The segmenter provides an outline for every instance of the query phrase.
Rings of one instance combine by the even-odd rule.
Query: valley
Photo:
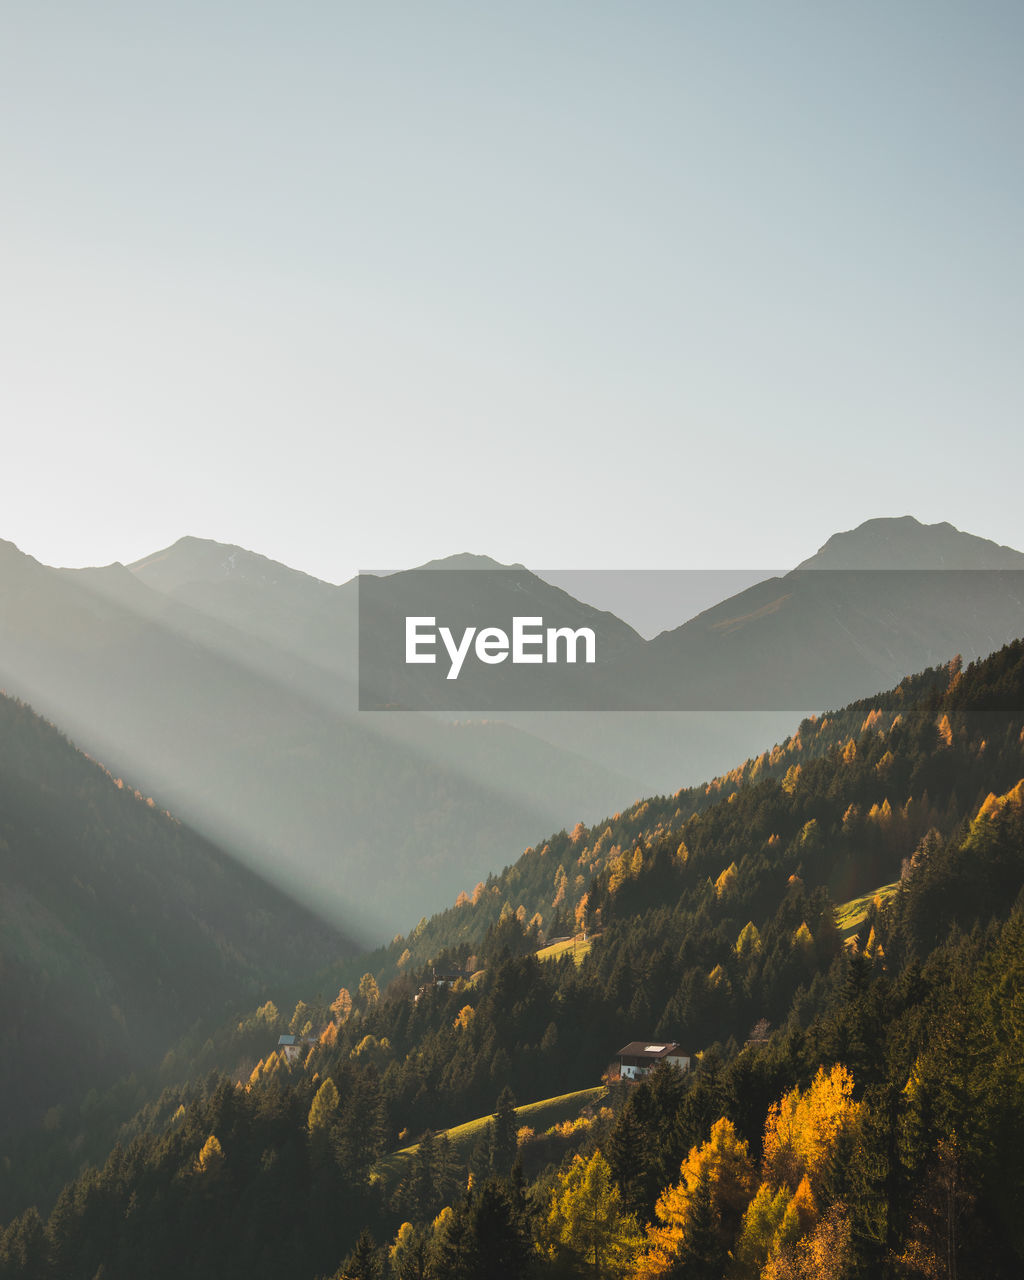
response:
[[[564,1275],[591,1266],[598,1250],[608,1276],[669,1276],[675,1267],[732,1278],[797,1275],[810,1257],[841,1255],[846,1276],[901,1275],[943,1256],[955,1221],[930,1207],[951,1175],[966,1189],[955,1205],[958,1256],[1010,1277],[1021,1252],[1014,1202],[1023,1101],[1017,1012],[1024,875],[1024,642],[1016,640],[984,658],[946,660],[866,696],[791,720],[790,734],[705,780],[556,828],[376,950],[363,949],[80,752],[23,704],[5,701],[4,958],[11,1049],[2,1066],[25,1121],[0,1137],[0,1156],[20,1180],[5,1187],[0,1275],[48,1279],[145,1274],[247,1275],[271,1265],[316,1276]],[[657,1067],[635,1084],[608,1072],[624,1044],[679,1045],[691,1068]],[[46,1069],[25,1077],[18,1048],[30,1042]],[[62,1056],[58,1044],[78,1024],[78,1052]]]

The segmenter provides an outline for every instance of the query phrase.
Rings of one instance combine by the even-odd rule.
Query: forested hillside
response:
[[[1024,1139],[1024,641],[962,670],[958,662],[905,681],[888,694],[803,724],[787,743],[705,788],[645,803],[596,827],[557,834],[441,918],[425,923],[349,990],[301,1003],[289,1017],[266,1009],[212,1042],[204,1062],[238,1063],[241,1046],[266,1043],[234,1077],[213,1072],[185,1088],[168,1090],[129,1125],[108,1161],[67,1188],[50,1214],[29,1211],[9,1226],[0,1245],[0,1275],[25,1277],[248,1276],[282,1270],[297,1277],[687,1276],[708,1278],[1018,1276],[1024,1263],[1021,1205]],[[611,1081],[604,1105],[546,1134],[518,1125],[511,1106],[598,1084],[620,1046],[639,1037],[678,1041],[696,1063],[690,1074],[663,1067],[636,1086]],[[593,932],[587,955],[540,963],[532,949],[571,918]],[[496,1117],[466,1161],[433,1132],[492,1111]],[[897,881],[845,942],[836,923],[836,904]],[[380,1156],[421,1139],[397,1183],[381,1174]],[[275,1046],[288,1017],[298,1053]],[[458,963],[465,975],[443,985],[433,979]]]
[[[317,970],[353,950],[343,937],[91,761],[27,706],[0,695],[0,1025],[0,1085],[4,1098],[2,1138],[18,1130],[59,1127],[61,1111],[92,1087],[104,1088],[131,1070],[159,1061],[178,1037],[200,1018],[222,1019],[229,1008],[244,1008],[272,985]]]

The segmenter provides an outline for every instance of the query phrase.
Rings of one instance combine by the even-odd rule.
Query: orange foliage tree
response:
[[[709,1186],[717,1230],[724,1246],[731,1244],[754,1189],[756,1179],[747,1143],[739,1137],[731,1121],[723,1117],[714,1123],[708,1142],[692,1149],[682,1164],[680,1182],[662,1192],[655,1207],[656,1223],[648,1228],[647,1246],[633,1273],[637,1280],[652,1280],[672,1273],[683,1251],[694,1219],[698,1189],[704,1178]]]

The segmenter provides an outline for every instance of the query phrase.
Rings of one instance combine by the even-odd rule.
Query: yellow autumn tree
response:
[[[629,874],[627,859],[618,845],[613,845],[608,854],[608,869],[609,873],[608,886],[608,893],[613,896],[619,890]]]
[[[720,898],[734,888],[738,879],[738,869],[734,860],[730,865],[723,870],[715,882],[714,886],[716,895]]]
[[[769,1258],[761,1274],[762,1280],[846,1280],[852,1270],[851,1247],[851,1227],[847,1210],[843,1204],[837,1203],[831,1207],[811,1231],[792,1243],[781,1248]]]
[[[791,1196],[785,1187],[775,1188],[767,1182],[762,1182],[744,1214],[742,1225],[734,1250],[735,1280],[757,1280],[769,1255],[782,1226]]]
[[[782,781],[782,789],[788,794],[792,795],[795,791],[802,771],[802,767],[798,762],[789,767]]]
[[[307,1120],[307,1126],[311,1135],[329,1129],[337,1114],[339,1105],[339,1094],[336,1086],[331,1078],[327,1077],[321,1085],[311,1105]]]
[[[475,1016],[475,1010],[473,1006],[467,1004],[462,1008],[454,1021],[453,1026],[455,1030],[462,1031],[468,1030],[472,1023]]]
[[[220,1143],[215,1134],[211,1133],[206,1141],[197,1158],[195,1166],[196,1172],[202,1174],[215,1174],[223,1165],[225,1157]]]
[[[786,1186],[795,1193],[805,1175],[809,1180],[809,1190],[817,1189],[825,1168],[835,1150],[841,1135],[853,1127],[859,1119],[861,1104],[852,1100],[854,1081],[848,1069],[840,1063],[827,1071],[822,1066],[805,1092],[796,1087],[769,1109],[764,1136],[764,1179],[775,1186]]]
[[[1024,778],[1006,793],[998,796],[990,792],[980,807],[971,827],[971,834],[975,831],[982,819],[995,817],[1006,811],[1012,813],[1024,809]]]
[[[684,1247],[694,1210],[695,1197],[703,1176],[707,1179],[722,1241],[731,1245],[742,1216],[752,1196],[756,1179],[747,1142],[739,1137],[731,1121],[723,1117],[713,1125],[707,1142],[692,1149],[680,1168],[680,1181],[665,1190],[655,1205],[655,1224],[648,1228],[647,1245],[634,1273],[638,1280],[650,1280],[670,1273]]]
[[[623,1275],[644,1239],[635,1218],[624,1210],[620,1194],[604,1156],[597,1150],[589,1160],[577,1155],[568,1169],[559,1175],[553,1190],[546,1220],[541,1232],[541,1250],[548,1258],[564,1263],[596,1277],[617,1277]]]
[[[748,922],[739,933],[735,947],[736,955],[743,961],[761,952],[761,939],[759,931],[752,921]]]
[[[731,983],[725,970],[721,964],[717,964],[710,972],[708,976],[708,989],[720,995],[728,995],[731,991]]]

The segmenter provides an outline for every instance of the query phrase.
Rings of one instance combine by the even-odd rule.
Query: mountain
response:
[[[450,898],[489,866],[505,864],[548,827],[625,801],[639,790],[640,780],[618,774],[500,723],[452,725],[421,716],[360,716],[344,653],[345,635],[352,634],[354,589],[335,588],[291,571],[202,583],[194,578],[195,543],[189,540],[162,564],[163,579],[179,596],[156,591],[123,565],[75,571],[48,569],[7,543],[0,547],[0,682],[64,728],[94,757],[351,935],[373,941]],[[223,617],[187,602],[208,588]],[[209,546],[197,547],[209,574]]]
[[[0,696],[0,1021],[5,1029],[0,1048],[0,1135],[22,1125],[38,1126],[44,1112],[141,1067],[156,1065],[178,1037],[200,1019],[223,1018],[226,1009],[245,1008],[288,980],[316,972],[354,950],[344,937],[82,754],[26,705]]]
[[[350,687],[358,685],[361,709],[401,708],[457,710],[462,706],[476,711],[520,706],[532,695],[539,709],[574,696],[573,670],[529,671],[529,680],[509,664],[474,671],[469,663],[456,687],[447,681],[444,653],[432,669],[411,668],[404,663],[405,617],[430,614],[457,633],[482,621],[511,630],[514,615],[542,617],[547,625],[594,629],[601,654],[613,662],[644,647],[640,635],[614,615],[588,606],[519,565],[503,565],[486,556],[463,553],[388,575],[367,573],[337,588],[238,547],[186,537],[168,548],[128,566],[141,582],[204,615],[229,624],[340,680],[335,696],[352,696]]]
[[[340,588],[235,545],[185,536],[170,546],[126,567],[131,577],[156,593],[188,607],[200,616],[218,619],[244,635],[257,638],[273,648],[277,663],[289,653],[318,669],[343,677],[350,685],[356,683],[356,583]],[[350,687],[338,695],[354,706]]]
[[[926,526],[906,516],[896,520],[874,520],[832,539],[814,556],[786,576],[769,578],[651,640],[637,665],[618,664],[621,687],[632,706],[742,712],[773,709],[822,710],[893,685],[906,673],[945,661],[959,652],[967,660],[987,654],[1024,633],[1024,554],[957,531],[947,524]]]
[[[487,840],[476,863],[459,867],[457,851],[471,823],[433,829],[416,816],[425,874],[412,882],[423,906],[438,909],[458,891],[510,860],[545,827],[541,805],[549,826],[574,822],[582,815],[615,811],[638,795],[709,776],[788,731],[792,710],[751,712],[742,718],[695,713],[565,712],[550,709],[585,698],[588,691],[570,680],[532,694],[528,705],[544,709],[524,710],[521,684],[499,713],[480,711],[479,685],[458,683],[473,711],[448,713],[460,719],[457,732],[442,732],[425,717],[397,712],[358,717],[363,730],[411,744],[421,759],[452,760],[454,769],[497,796],[531,796],[538,820],[509,818],[507,837],[495,829],[504,819],[500,808],[478,808],[474,840]],[[348,715],[358,704],[359,581],[334,587],[233,545],[185,537],[171,546],[129,566],[131,574],[199,618],[227,625],[270,646],[267,674]],[[515,612],[575,626],[592,625],[601,638],[600,652],[632,657],[631,666],[641,666],[646,645],[632,629],[607,612],[590,608],[517,565],[501,565],[490,557],[461,553],[405,572],[363,580],[374,622],[363,630],[383,629],[400,637],[402,614],[427,610],[455,626],[509,618],[511,598]],[[377,705],[416,699],[419,706],[446,703],[421,684],[389,684],[400,665],[392,648],[389,663],[368,643],[368,684]],[[474,799],[468,788],[444,800],[450,822]],[[352,799],[361,831],[364,794],[367,806],[384,792],[384,778],[379,790],[372,786]],[[511,685],[498,679],[485,705],[501,704]],[[408,924],[396,909],[386,915],[390,932]],[[610,701],[622,700],[605,686],[595,696]],[[387,848],[401,847],[401,839],[387,834]],[[441,667],[433,690],[445,684]],[[386,823],[394,798],[383,807]]]
[[[595,1220],[606,1276],[709,1275],[974,1275],[1015,1280],[1024,1261],[1019,1195],[1024,1139],[1024,1008],[1024,640],[982,661],[927,670],[872,698],[802,722],[787,740],[698,791],[647,800],[597,826],[553,833],[453,914],[498,907],[484,934],[433,954],[381,990],[369,972],[355,991],[297,1006],[312,1035],[299,1056],[279,1049],[269,1027],[243,1087],[232,1073],[169,1089],[135,1116],[104,1164],[65,1188],[45,1222],[30,1209],[0,1236],[0,1267],[17,1280],[89,1280],[97,1274],[234,1278],[282,1269],[297,1277],[375,1275],[553,1277],[592,1271]],[[528,912],[545,884],[544,925],[553,929],[570,894],[589,934],[576,950],[545,958]],[[638,1038],[641,1045],[678,1044],[691,1069],[657,1068],[636,1084],[618,1080],[608,1064]],[[235,1071],[243,1027],[224,1027],[215,1047]]]
[[[853,530],[835,534],[812,556],[797,566],[797,570],[880,570],[935,571],[1024,569],[1024,553],[959,530],[947,522],[925,525],[909,515],[899,518],[879,518],[868,520]]]
[[[1013,554],[944,526],[923,526],[910,519],[873,522],[835,540],[847,562],[878,563],[878,548],[904,547],[910,563],[971,564],[978,568],[858,570],[806,567],[756,585],[647,643],[615,616],[586,606],[523,568],[467,557],[335,587],[239,548],[189,537],[129,567],[57,571],[38,564],[7,543],[0,550],[0,680],[72,734],[89,752],[284,889],[365,941],[393,934],[518,855],[540,832],[620,809],[638,795],[699,781],[780,737],[795,711],[816,711],[885,687],[924,665],[988,652],[1024,630],[1023,596]],[[459,682],[468,705],[436,715],[358,712],[357,657],[363,638],[364,676],[379,704],[407,703],[406,670],[372,638],[382,626],[395,644],[410,609],[458,626],[519,614],[596,629],[611,659],[593,684],[584,668],[546,668],[531,709],[499,713],[476,706],[482,667]],[[442,665],[427,690],[439,708],[449,701]],[[498,669],[492,705],[515,687],[508,667]],[[558,712],[567,696],[616,711]]]
[[[603,664],[629,661],[646,647],[642,638],[618,617],[585,604],[521,566],[502,566],[486,557],[460,556],[382,578],[364,574],[359,578],[360,704],[364,709],[406,706],[447,711],[544,710],[552,706],[593,710],[608,701],[601,684]],[[593,633],[601,664],[588,666],[581,655],[573,664],[541,662],[543,645],[533,647],[537,663],[517,665],[505,660],[490,666],[473,659],[465,662],[455,683],[448,678],[451,660],[439,643],[434,644],[434,664],[410,665],[405,661],[406,617],[435,617],[437,626],[447,626],[456,639],[472,628],[495,627],[512,636],[515,617],[541,620],[532,624],[540,635],[542,628],[586,629]]]

